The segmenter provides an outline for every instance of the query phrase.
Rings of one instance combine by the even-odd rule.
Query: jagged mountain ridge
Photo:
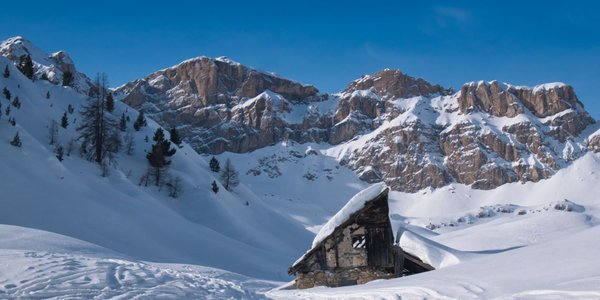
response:
[[[440,187],[454,181],[482,189],[490,189],[508,182],[523,181],[536,181],[547,178],[598,143],[598,139],[587,141],[585,130],[596,122],[584,109],[571,86],[561,83],[540,85],[532,88],[495,82],[468,82],[457,92],[402,73],[398,70],[384,70],[353,81],[342,92],[335,94],[320,94],[317,89],[248,68],[228,59],[203,57],[187,61],[116,89],[125,103],[148,112],[162,125],[181,128],[186,139],[199,152],[216,154],[226,151],[244,153],[289,139],[299,142],[325,142],[332,145],[328,153],[357,172],[363,180],[370,182],[384,181],[395,190],[413,192],[428,187]],[[194,91],[193,86],[209,86],[213,88]],[[221,87],[230,87],[227,93],[216,93]]]

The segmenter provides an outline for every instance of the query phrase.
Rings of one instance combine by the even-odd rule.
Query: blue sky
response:
[[[112,85],[116,86],[195,56],[227,56],[244,64],[317,86],[323,92],[341,91],[351,80],[384,68],[397,68],[404,72],[444,86],[458,88],[466,81],[495,79],[521,85],[533,85],[545,82],[563,81],[574,86],[579,97],[595,118],[600,118],[600,16],[600,1],[298,1],[294,2],[276,1],[65,1],[48,1],[10,1],[2,4],[0,12],[0,39],[22,34],[47,52],[63,49],[70,53],[79,69],[90,74],[100,71],[106,72]]]

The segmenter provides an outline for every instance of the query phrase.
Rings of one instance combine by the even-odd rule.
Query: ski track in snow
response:
[[[203,270],[192,266],[183,266],[178,269],[165,267],[148,263],[108,258],[99,258],[61,253],[11,250],[2,250],[0,256],[2,273],[0,273],[0,299],[10,298],[25,299],[181,299],[266,299],[259,291],[273,288],[277,283],[254,280],[222,271]]]

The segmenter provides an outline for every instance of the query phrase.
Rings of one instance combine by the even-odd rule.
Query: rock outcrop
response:
[[[67,53],[63,51],[59,51],[50,55],[48,55],[43,51],[35,46],[28,40],[20,36],[4,40],[0,45],[0,55],[12,60],[17,65],[22,55],[29,55],[34,63],[34,69],[36,78],[46,80],[56,85],[62,85],[63,73],[68,72],[72,73],[73,79],[71,85],[75,90],[83,93],[87,93],[90,87],[94,85],[90,78],[76,69],[73,61]]]

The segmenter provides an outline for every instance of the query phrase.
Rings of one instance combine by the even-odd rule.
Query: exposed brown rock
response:
[[[387,96],[395,98],[406,98],[416,96],[430,96],[434,94],[439,94],[443,95],[448,94],[450,90],[445,89],[439,85],[433,85],[426,81],[420,78],[415,78],[405,74],[398,70],[387,69],[373,74],[364,76],[360,79],[354,81],[348,86],[344,92],[360,90],[371,90],[380,96]]]
[[[461,88],[458,99],[459,108],[462,113],[468,113],[470,109],[478,107],[494,116],[502,116],[513,117],[523,112],[523,108],[515,98],[515,96],[509,93],[502,88],[498,82],[493,81],[489,84],[482,81],[477,84],[466,84]]]
[[[525,107],[531,111],[536,117],[548,117],[569,109],[577,110],[583,108],[582,104],[578,99],[572,87],[564,84],[553,84],[541,85],[534,88],[523,87],[501,84],[496,81],[488,82],[481,81],[477,83],[470,83],[463,85],[457,98],[460,110],[463,114],[469,113],[471,109],[478,108],[492,115],[502,117],[513,117],[523,112]]]

